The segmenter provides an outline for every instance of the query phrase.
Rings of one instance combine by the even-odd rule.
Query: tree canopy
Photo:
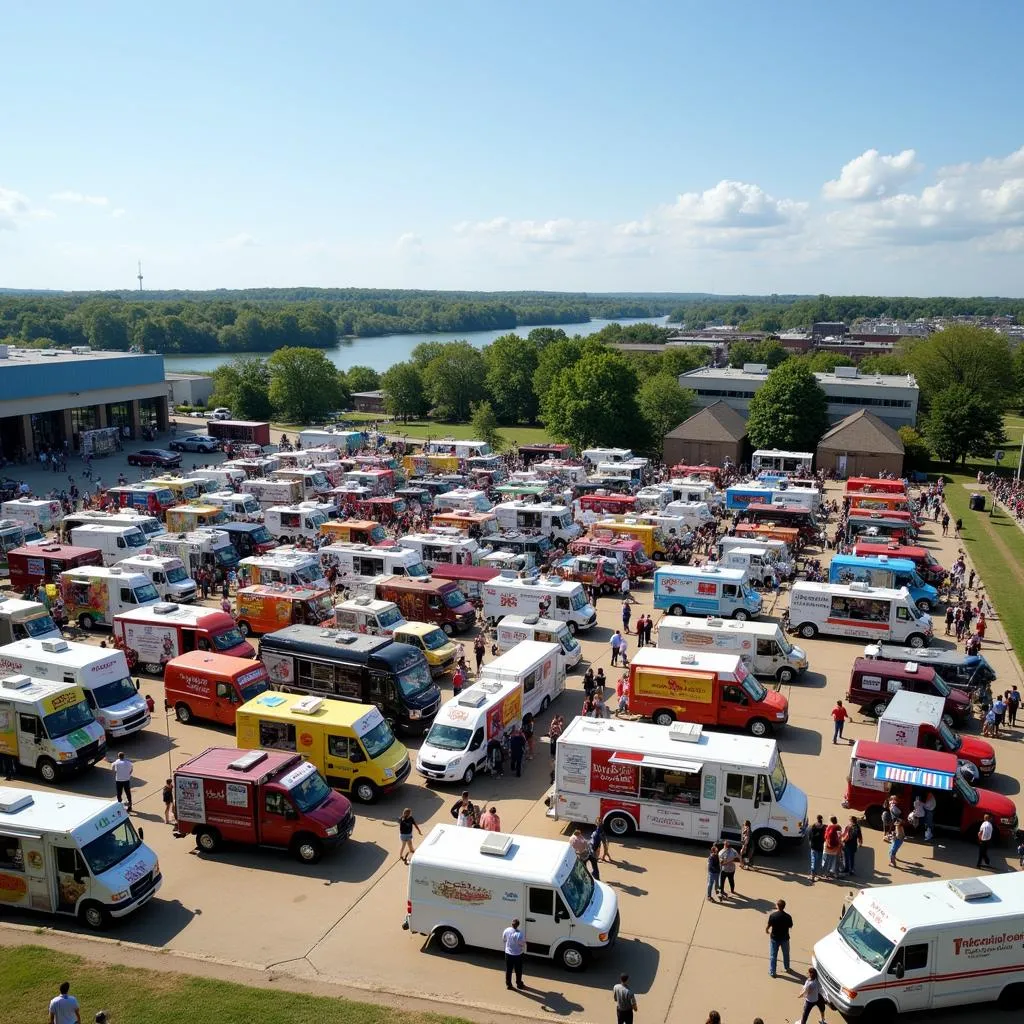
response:
[[[536,342],[515,334],[507,334],[498,338],[483,350],[487,370],[485,382],[493,401],[493,411],[501,422],[506,424],[535,422],[538,408],[533,379],[539,363],[539,354]]]
[[[426,402],[425,391],[421,372],[412,361],[405,361],[392,366],[381,378],[381,386],[385,393],[385,408],[389,415],[406,421],[421,416],[426,410]]]
[[[661,451],[664,435],[674,429],[691,415],[695,407],[696,397],[693,391],[680,387],[676,376],[666,373],[660,373],[650,377],[640,385],[637,396],[638,407],[648,430],[650,451]]]
[[[793,359],[784,362],[769,373],[765,382],[756,392],[750,402],[747,429],[748,436],[755,449],[770,448],[801,451],[814,451],[820,438],[828,428],[827,401],[825,393],[805,361]]]
[[[269,397],[272,404],[288,422],[303,424],[322,422],[328,412],[338,409],[341,403],[341,388],[336,369],[323,352],[315,349],[285,347],[273,353],[265,362],[270,374]]]
[[[485,397],[486,368],[481,352],[466,341],[443,343],[423,369],[424,386],[435,416],[439,419],[449,421],[465,421],[469,419],[472,405]]]
[[[964,383],[954,383],[932,396],[929,411],[924,421],[924,435],[930,447],[941,460],[953,463],[966,461],[967,456],[991,456],[996,449],[1005,442],[1003,430],[1001,408],[988,401],[985,396]]]

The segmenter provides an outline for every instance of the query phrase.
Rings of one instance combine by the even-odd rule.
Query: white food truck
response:
[[[747,536],[727,536],[720,537],[718,544],[718,550],[719,558],[723,560],[728,551],[738,548],[749,550],[757,550],[765,554],[774,565],[779,576],[783,578],[790,576],[794,572],[793,560],[785,541],[770,539],[763,539]]]
[[[71,513],[64,517],[60,525],[62,542],[68,542],[71,530],[78,526],[92,524],[118,526],[137,526],[146,535],[147,543],[157,536],[167,534],[166,526],[155,516],[140,513],[128,508],[122,507],[117,513],[88,510]]]
[[[59,528],[63,515],[61,502],[57,500],[34,499],[25,497],[4,501],[0,506],[0,517],[35,526],[43,533]]]
[[[865,583],[835,584],[799,581],[792,586],[789,613],[791,626],[805,639],[812,639],[820,633],[905,644],[913,649],[927,646],[933,635],[931,616],[919,610],[905,587],[898,590],[872,587]]]
[[[783,683],[790,683],[808,668],[808,658],[803,649],[790,643],[777,623],[772,622],[742,621],[733,619],[666,616],[659,621],[657,633],[657,644],[660,648],[698,652],[709,651],[715,653],[738,655],[749,671],[758,676],[774,678]]]
[[[874,887],[860,890],[845,911],[836,929],[815,944],[812,958],[825,999],[845,1016],[874,1020],[894,1020],[906,1013],[962,1006],[978,1007],[994,1000],[1009,1010],[1024,1007],[1024,874],[1010,873]]]
[[[195,601],[197,591],[196,582],[188,574],[183,562],[175,557],[151,554],[144,554],[125,559],[118,563],[120,569],[125,572],[137,572],[148,576],[156,589],[161,600],[183,603]]]
[[[260,521],[262,517],[262,512],[260,504],[253,495],[229,490],[217,490],[208,493],[203,496],[204,503],[221,507],[232,520],[245,522],[250,521]]]
[[[321,526],[329,520],[326,512],[313,508],[305,508],[300,505],[293,506],[271,506],[265,510],[263,521],[269,532],[283,544],[289,544],[298,538],[314,541],[318,538]]]
[[[493,504],[484,491],[466,488],[454,488],[435,497],[434,502],[434,510],[439,511],[459,511],[473,513],[477,512],[484,513],[492,510]]]
[[[378,576],[406,576],[424,578],[428,577],[428,570],[423,564],[418,553],[411,549],[392,545],[384,546],[373,546],[357,543],[339,542],[323,546],[317,551],[324,568],[333,564],[337,569],[339,584],[351,589],[360,585],[367,588]]]
[[[319,590],[328,590],[330,585],[325,575],[321,561],[312,553],[295,550],[284,551],[277,549],[264,554],[246,557],[239,562],[240,570],[246,574],[249,584],[256,585],[282,584],[292,586],[308,587]]]
[[[558,820],[586,823],[601,818],[611,835],[622,836],[641,831],[712,842],[724,838],[738,841],[744,820],[751,820],[753,841],[761,852],[774,855],[784,843],[802,842],[807,826],[808,796],[788,780],[775,740],[720,733],[704,733],[699,725],[678,722],[666,727],[646,723],[577,717],[568,724],[556,743],[555,783],[550,792],[548,816]]]
[[[504,530],[540,533],[547,537],[554,535],[555,540],[567,544],[582,535],[582,527],[573,520],[573,512],[569,506],[547,502],[534,502],[519,500],[513,500],[500,503],[493,508],[499,529]]]
[[[474,684],[449,700],[441,707],[422,744],[417,757],[417,771],[431,781],[469,784],[488,760],[488,744],[503,741],[513,728],[543,712],[564,689],[565,673],[558,645],[526,640],[484,666]]]
[[[238,554],[227,532],[211,527],[205,527],[184,533],[166,534],[153,539],[153,552],[159,555],[175,557],[181,560],[193,579],[201,567],[226,572],[238,565]]]
[[[481,585],[484,618],[498,624],[505,615],[512,614],[523,616],[535,615],[566,622],[571,633],[590,628],[596,624],[597,616],[580,583],[568,582],[557,576],[546,576],[535,573],[522,577],[512,570],[502,570],[501,575]]]
[[[428,569],[432,569],[438,565],[477,565],[482,553],[490,553],[490,548],[482,549],[476,540],[463,535],[455,528],[436,528],[427,533],[404,533],[400,539],[401,546],[415,551]]]
[[[509,650],[524,640],[532,640],[559,645],[562,649],[562,657],[566,670],[575,667],[582,659],[582,647],[565,622],[536,616],[510,615],[503,617],[497,628],[496,643],[501,652]]]
[[[59,792],[34,791],[8,787],[0,789],[0,890],[5,904],[33,911],[76,917],[94,931],[106,927],[112,918],[121,918],[139,909],[159,890],[162,880],[157,855],[143,843],[121,802]]]
[[[31,637],[36,639],[53,638],[60,639],[62,635],[45,605],[40,602],[23,600],[0,594],[0,644],[6,644],[15,640]]]
[[[338,602],[335,606],[336,623],[339,629],[372,635],[391,636],[395,629],[405,625],[406,621],[399,608],[394,602],[380,600],[364,595]]]
[[[139,526],[133,526],[106,524],[89,524],[76,527],[70,531],[70,540],[73,545],[88,548],[101,550],[104,566],[111,566],[133,555],[151,552],[146,535]]]
[[[552,959],[573,972],[584,968],[593,954],[615,943],[620,924],[616,890],[604,882],[595,880],[567,842],[438,824],[420,843],[410,860],[406,928],[413,933],[435,938],[446,953],[457,953],[465,946],[503,951],[502,932],[513,918],[518,918],[525,936],[528,954]]]
[[[120,738],[142,730],[150,721],[151,717],[144,698],[140,696],[130,676],[125,655],[122,650],[104,650],[91,645],[71,642],[61,639],[25,639],[0,647],[0,676],[23,675],[38,679],[75,684],[81,688],[96,719],[110,738]]]
[[[140,606],[156,604],[161,598],[147,574],[123,571],[119,567],[85,566],[60,573],[61,592],[68,621],[76,621],[80,629],[87,631],[97,626],[111,627],[117,614],[136,609]]]

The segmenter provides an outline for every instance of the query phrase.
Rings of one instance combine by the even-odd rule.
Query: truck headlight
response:
[[[777,712],[775,716],[777,720],[785,720],[787,716],[787,712]]]
[[[1016,822],[1016,818],[1011,816],[1012,817],[1000,817],[1000,824],[1006,826],[1010,827],[1014,826]]]
[[[332,837],[337,835],[339,831],[339,825],[334,825],[326,828],[325,833],[328,837]]]
[[[610,933],[606,932],[602,932],[604,933],[599,933],[598,940],[603,943],[608,941]]]
[[[388,768],[384,770],[384,777],[388,779],[393,778],[395,773],[394,773],[393,769]]]
[[[408,713],[410,720],[417,720],[422,718],[422,711],[415,709],[410,709]]]
[[[981,765],[990,766],[995,764],[995,758],[985,758],[980,760]]]
[[[59,761],[72,761],[76,759],[77,755],[75,752],[59,751],[57,756]]]
[[[856,999],[858,994],[858,990],[844,987],[841,990],[842,995],[847,999],[851,1001]]]
[[[110,727],[117,727],[122,725],[122,719],[108,719],[107,724]]]
[[[130,897],[130,890],[123,890],[113,894],[111,898],[112,902],[116,903],[124,900]]]

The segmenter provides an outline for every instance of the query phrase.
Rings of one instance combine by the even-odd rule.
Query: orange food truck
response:
[[[330,591],[313,589],[285,584],[260,584],[239,589],[237,601],[237,627],[245,638],[254,634],[263,635],[295,624],[333,627],[336,621]]]
[[[270,688],[270,680],[265,666],[259,660],[229,656],[209,651],[195,650],[178,656],[167,663],[164,672],[165,707],[174,709],[176,717],[185,725],[199,719],[234,727],[236,708]]]
[[[739,537],[747,537],[753,540],[778,540],[786,544],[790,553],[795,553],[802,545],[802,540],[798,529],[765,523],[753,524],[746,524],[740,523],[735,529],[735,535]]]
[[[853,477],[846,481],[844,494],[847,499],[858,493],[896,493],[894,494],[905,493],[906,487],[904,481],[878,478]]]
[[[905,493],[882,493],[860,492],[849,497],[849,506],[851,510],[882,511],[911,511],[909,499]]]
[[[319,527],[320,534],[327,538],[327,543],[360,543],[370,545],[385,543],[389,540],[386,530],[380,523],[369,520],[355,519],[339,520],[330,520]]]
[[[497,518],[495,512],[475,512],[454,510],[447,512],[436,513],[431,518],[431,525],[436,526],[449,527],[457,529],[467,535],[473,532],[478,536],[484,536],[497,531]]]

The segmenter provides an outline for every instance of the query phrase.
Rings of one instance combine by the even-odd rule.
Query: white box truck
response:
[[[62,503],[58,500],[35,499],[23,497],[3,502],[0,506],[0,517],[13,520],[19,523],[35,526],[42,534],[59,528],[63,516]]]
[[[148,576],[156,589],[161,600],[179,603],[189,603],[195,600],[197,592],[196,582],[188,574],[183,562],[175,557],[152,554],[144,554],[124,559],[118,565],[124,572],[137,572]]]
[[[97,524],[88,524],[73,528],[70,532],[70,542],[76,546],[101,550],[104,566],[111,566],[133,555],[152,552],[145,534],[139,526]]]
[[[144,698],[140,696],[131,678],[124,652],[120,650],[104,650],[91,645],[71,642],[61,639],[25,639],[0,647],[0,676],[21,675],[57,682],[75,684],[81,688],[96,719],[110,738],[118,738],[130,735],[145,728],[151,717]]]
[[[535,573],[522,577],[513,570],[503,570],[499,576],[482,584],[483,616],[497,625],[506,614],[525,616],[534,615],[566,622],[571,633],[591,628],[597,621],[596,612],[588,600],[581,584],[566,581],[557,576],[548,576]]]
[[[561,647],[563,662],[567,670],[575,667],[582,659],[582,647],[565,622],[553,619],[545,619],[535,616],[510,615],[502,618],[497,628],[496,642],[500,652],[508,651],[524,640],[530,640],[556,644]]]
[[[46,607],[41,602],[24,600],[0,594],[0,645],[28,637],[38,639],[51,638],[60,639],[62,635]]]
[[[905,587],[899,590],[872,587],[865,583],[836,584],[799,581],[793,584],[790,596],[789,614],[792,627],[805,639],[814,639],[819,633],[905,644],[913,649],[927,646],[934,634],[931,616],[919,610]]]
[[[749,671],[758,676],[774,678],[783,683],[790,683],[808,668],[808,657],[803,649],[790,643],[778,624],[773,622],[743,621],[733,619],[666,616],[659,621],[657,633],[657,646],[666,649],[697,652],[708,651],[717,653],[738,655]]]
[[[543,712],[564,689],[565,673],[558,644],[525,640],[483,667],[477,681],[441,707],[418,753],[416,770],[428,780],[440,782],[461,782],[467,786],[487,761],[489,743],[503,742],[515,727]]]
[[[61,592],[68,621],[77,621],[79,628],[87,631],[99,626],[111,627],[117,614],[160,602],[159,594],[148,576],[142,573],[123,571],[118,567],[85,566],[60,573]]]
[[[724,559],[728,552],[737,548],[760,551],[772,562],[780,578],[788,578],[794,571],[793,559],[785,542],[780,540],[762,539],[746,536],[726,536],[720,537],[718,544],[719,559]]]
[[[513,500],[497,504],[493,509],[499,528],[504,530],[539,533],[550,538],[552,534],[556,541],[567,544],[581,536],[583,531],[581,526],[573,520],[572,509],[567,505],[519,500]]]
[[[314,542],[319,536],[321,526],[329,520],[326,512],[315,508],[306,508],[301,505],[287,506],[274,505],[265,510],[263,520],[268,531],[283,544],[290,544],[300,537]]]
[[[154,896],[163,882],[157,856],[143,841],[120,802],[60,792],[48,792],[5,787],[0,790],[0,886],[5,904],[33,911],[75,917],[92,930],[103,929],[114,918],[122,918],[136,911]]]
[[[206,567],[214,571],[226,572],[238,565],[238,554],[227,532],[210,526],[183,533],[166,534],[153,539],[153,552],[158,555],[176,557],[182,561],[191,577],[195,578],[200,568]]]
[[[1024,1009],[1024,874],[1010,873],[869,888],[860,890],[846,909],[836,929],[814,945],[812,958],[825,999],[845,1016],[874,1020],[895,1020],[900,1014],[998,1002],[1007,1009]]]
[[[584,968],[593,954],[615,943],[620,924],[616,890],[606,883],[594,879],[567,842],[438,824],[422,841],[410,859],[406,926],[411,932],[437,938],[443,951],[454,954],[466,946],[503,951],[503,930],[517,917],[524,932],[528,954],[552,959],[573,972]]]

